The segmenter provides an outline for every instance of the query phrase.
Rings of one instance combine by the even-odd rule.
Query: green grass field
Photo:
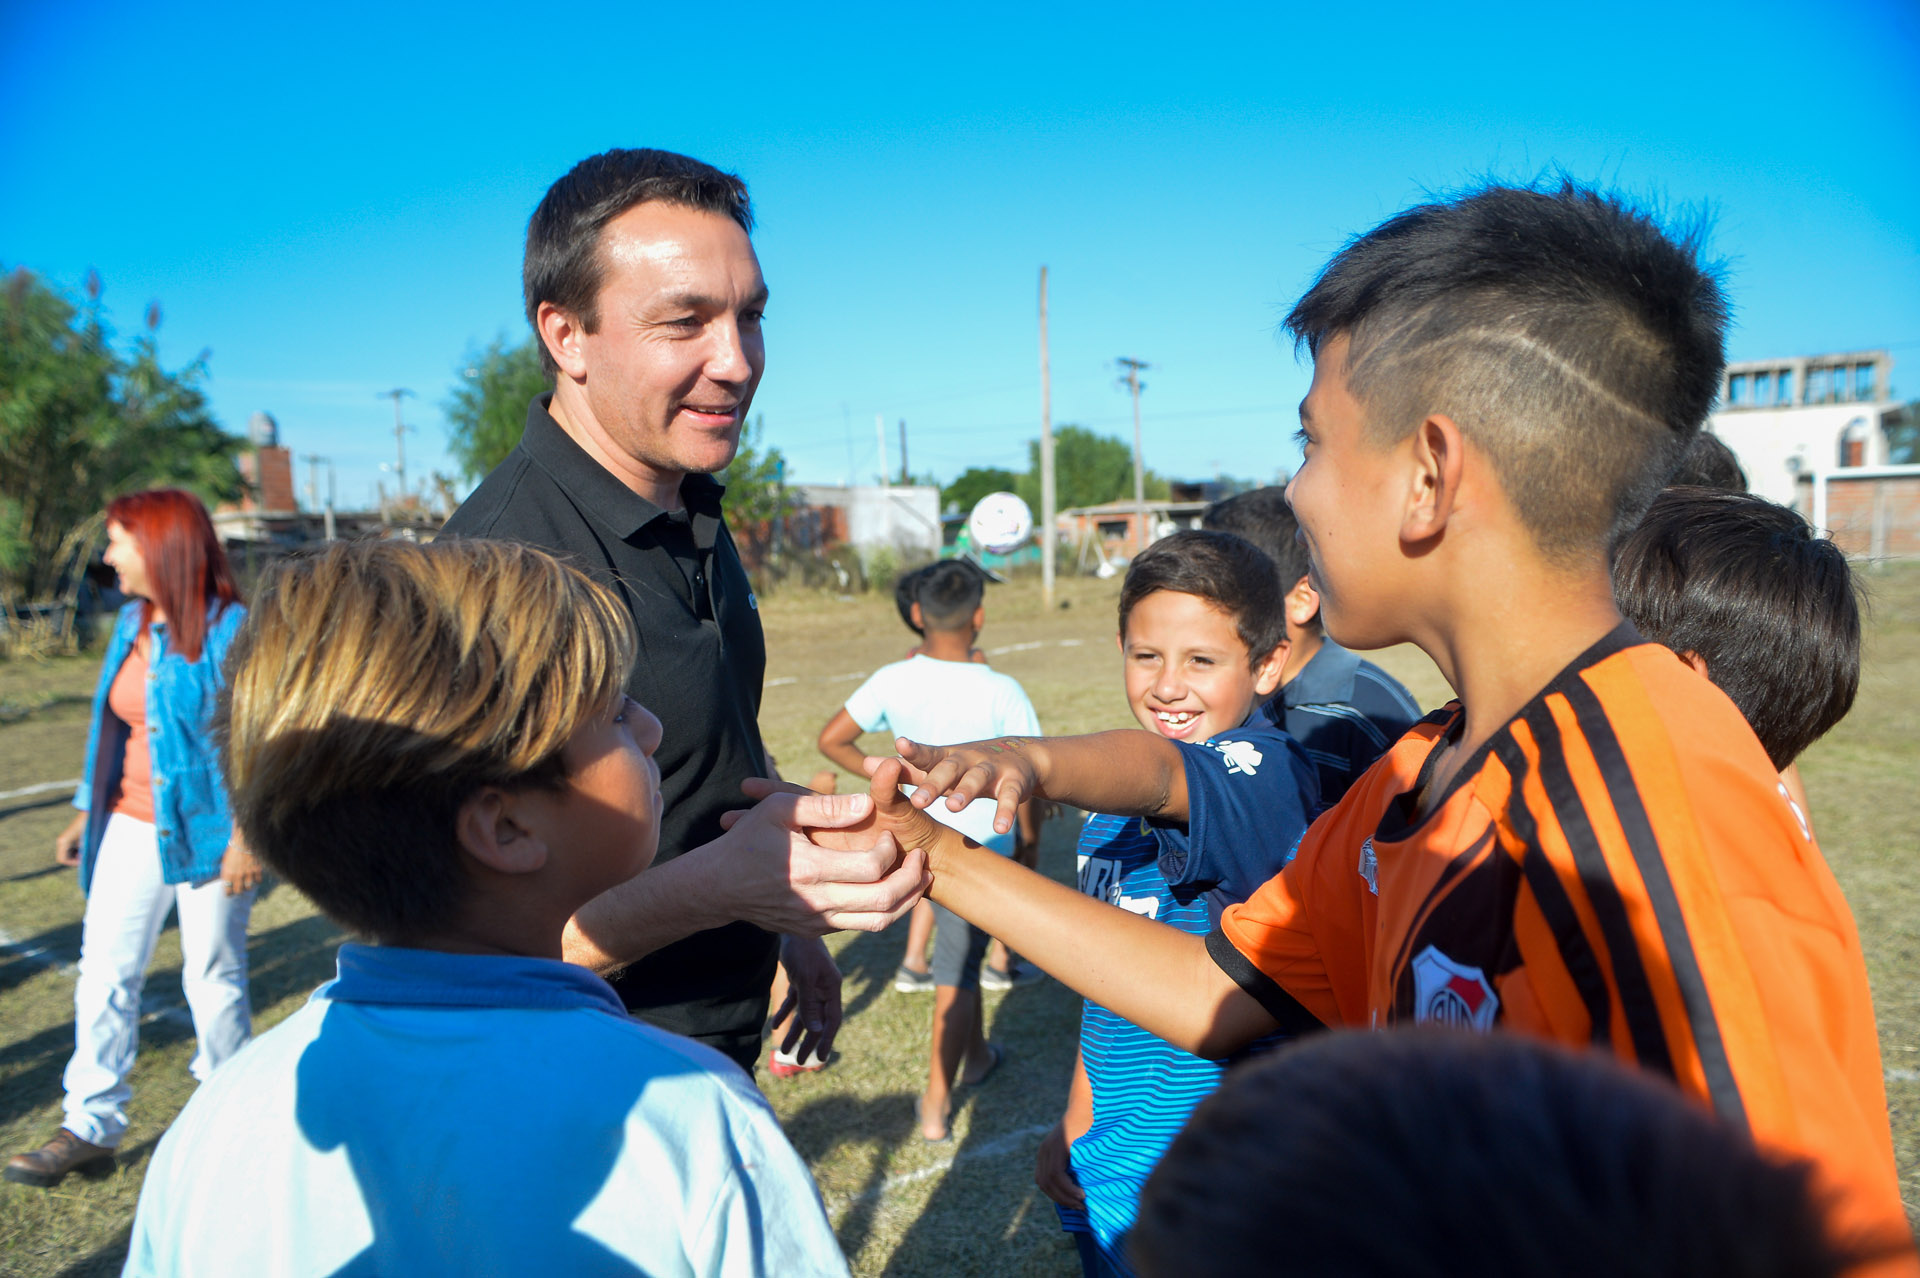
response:
[[[923,1082],[930,997],[894,994],[887,983],[905,948],[903,925],[885,934],[833,938],[846,979],[847,1022],[832,1069],[786,1082],[761,1078],[793,1141],[812,1166],[855,1273],[878,1275],[1073,1275],[1079,1269],[1047,1203],[1031,1185],[1032,1156],[1043,1127],[1058,1117],[1077,1028],[1077,1000],[1050,981],[986,997],[991,1034],[1008,1052],[1001,1070],[961,1098],[951,1143],[930,1146],[918,1138],[911,1105]],[[1854,714],[1802,762],[1818,834],[1858,917],[1877,1000],[1895,1139],[1910,1212],[1920,1198],[1920,879],[1913,871],[1920,816],[1920,736],[1920,566],[1868,575],[1874,598],[1865,678]],[[52,838],[69,816],[61,795],[0,800],[0,1151],[35,1147],[59,1126],[60,1075],[72,1046],[71,996],[82,903],[71,873],[51,866]],[[149,977],[131,1126],[116,1175],[98,1182],[72,1179],[53,1192],[0,1183],[0,1272],[25,1276],[117,1274],[143,1174],[154,1144],[190,1093],[191,1030],[179,998],[179,948],[168,931]],[[764,601],[770,658],[762,727],[787,776],[805,780],[822,766],[812,737],[864,673],[903,655],[910,639],[883,596],[842,599],[796,592]],[[1044,612],[1032,581],[992,589],[983,644],[998,668],[1023,681],[1049,733],[1128,726],[1113,638],[1117,582],[1064,581],[1061,610]],[[0,792],[79,776],[96,657],[0,664]],[[287,1016],[330,971],[339,934],[290,888],[267,893],[253,912],[252,993],[258,1029]],[[1397,649],[1378,658],[1431,706],[1448,694],[1420,653]],[[1075,823],[1069,815],[1048,826],[1041,866],[1056,877],[1070,877]]]

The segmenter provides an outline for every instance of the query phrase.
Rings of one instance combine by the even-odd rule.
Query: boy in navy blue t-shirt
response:
[[[1130,769],[1129,784],[1165,796],[1151,809],[1136,806],[1089,816],[1079,843],[1080,888],[1088,894],[1200,936],[1212,931],[1224,906],[1244,899],[1284,866],[1317,804],[1316,773],[1299,745],[1255,711],[1277,686],[1287,653],[1279,587],[1263,554],[1239,537],[1219,532],[1181,532],[1162,540],[1135,559],[1122,586],[1119,637],[1128,702],[1141,726],[1168,744],[1143,761],[1151,786]],[[1089,1001],[1084,1006],[1081,1045],[1066,1112],[1041,1148],[1035,1180],[1059,1205],[1063,1227],[1075,1235],[1088,1275],[1129,1274],[1123,1248],[1146,1177],[1194,1107],[1217,1086],[1225,1065],[1188,1054]],[[1038,776],[1038,793],[1085,807],[1100,807],[1101,793],[1064,790],[1064,777]]]

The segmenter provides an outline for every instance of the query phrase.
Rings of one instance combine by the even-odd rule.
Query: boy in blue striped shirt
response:
[[[1197,530],[1168,536],[1135,559],[1125,579],[1118,609],[1127,700],[1141,726],[1180,746],[1156,789],[1169,797],[1152,819],[1140,812],[1093,814],[1078,844],[1081,891],[1200,936],[1214,930],[1221,908],[1243,899],[1282,868],[1318,803],[1315,771],[1298,744],[1256,711],[1278,685],[1287,652],[1279,587],[1266,556],[1238,536]],[[1035,1180],[1058,1205],[1063,1227],[1074,1235],[1088,1278],[1131,1274],[1123,1249],[1146,1177],[1195,1106],[1217,1086],[1225,1065],[1186,1053],[1088,1000],[1084,1007],[1080,1049],[1065,1115],[1041,1146]]]

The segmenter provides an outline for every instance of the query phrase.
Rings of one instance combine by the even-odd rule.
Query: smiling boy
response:
[[[1184,530],[1159,541],[1132,561],[1120,592],[1118,636],[1126,701],[1141,729],[1033,743],[1021,753],[1033,763],[1034,794],[1089,809],[1078,847],[1080,893],[1200,938],[1215,928],[1225,907],[1243,899],[1284,865],[1318,803],[1314,768],[1296,742],[1255,711],[1277,686],[1287,655],[1281,588],[1266,557],[1249,542],[1228,533]],[[1058,1205],[1063,1227],[1074,1236],[1087,1275],[1129,1274],[1124,1245],[1146,1177],[1191,1110],[1218,1085],[1224,1067],[1155,1036],[1090,999],[1084,1006],[1080,1044],[1065,1111],[1039,1150],[1035,1180]]]
[[[997,934],[1087,997],[1201,1055],[1223,1056],[1271,1030],[1436,1020],[1478,1030],[1500,1026],[1611,1052],[1669,1081],[1763,1144],[1816,1162],[1836,1230],[1910,1247],[1895,1173],[1871,998],[1852,916],[1818,849],[1784,801],[1767,755],[1726,695],[1620,621],[1608,574],[1608,546],[1638,519],[1705,418],[1723,365],[1724,301],[1691,236],[1675,237],[1619,199],[1568,184],[1541,188],[1492,187],[1400,214],[1344,247],[1289,316],[1288,328],[1314,356],[1313,384],[1301,410],[1305,460],[1289,488],[1329,635],[1355,649],[1412,641],[1432,657],[1461,699],[1413,727],[1307,834],[1296,858],[1202,939],[1106,908],[937,836],[883,792],[898,764],[875,771],[883,818],[932,851],[936,900]],[[918,803],[996,795],[1004,815],[1031,792],[1039,744],[935,750],[903,744]]]
[[[715,1051],[629,1019],[611,987],[584,968],[560,961],[564,927],[582,904],[648,865],[661,829],[657,720],[621,690],[636,647],[627,613],[612,593],[536,550],[456,538],[425,547],[397,541],[341,544],[284,565],[265,583],[233,650],[225,761],[235,812],[252,848],[335,921],[368,940],[341,946],[337,977],[205,1083],[161,1142],[144,1182],[126,1273],[846,1274],[812,1180],[749,1079]],[[845,799],[799,799],[795,819],[832,824]]]

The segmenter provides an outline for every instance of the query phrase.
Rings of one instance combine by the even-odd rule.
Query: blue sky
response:
[[[580,157],[614,145],[663,145],[738,171],[750,182],[761,222],[756,241],[771,289],[769,366],[755,405],[799,480],[869,479],[878,468],[874,415],[907,420],[912,468],[948,479],[970,464],[1022,467],[1039,418],[1034,316],[1037,267],[1050,266],[1055,419],[1123,435],[1131,424],[1114,357],[1149,360],[1143,432],[1148,464],[1165,475],[1270,477],[1296,460],[1288,435],[1308,374],[1273,332],[1286,307],[1343,239],[1425,195],[1486,175],[1526,178],[1554,165],[1676,208],[1710,206],[1736,309],[1734,359],[1893,345],[1898,390],[1920,396],[1920,13],[1912,3],[1561,6],[972,6],[948,9],[626,5],[545,18],[528,5],[161,6],[76,2],[0,6],[0,265],[30,267],[71,291],[97,267],[112,322],[130,333],[149,299],[163,303],[162,357],[176,365],[208,348],[214,409],[237,432],[256,408],[273,412],[289,447],[335,458],[343,505],[364,505],[393,450],[387,388],[409,386],[409,474],[448,469],[440,407],[472,345],[524,333],[517,281],[523,223],[547,185]]]

